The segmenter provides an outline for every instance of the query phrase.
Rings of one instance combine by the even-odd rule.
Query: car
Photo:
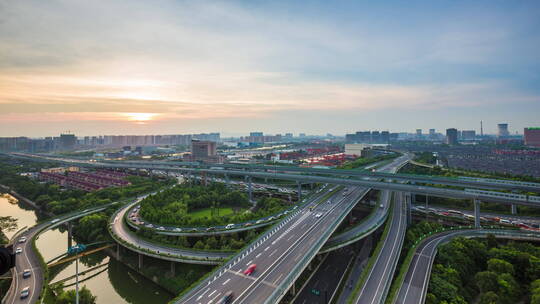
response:
[[[55,219],[51,221],[52,224],[56,223],[60,221],[60,219]]]
[[[384,208],[384,205],[382,204],[380,204],[380,208]]]
[[[314,216],[317,218],[320,218],[322,215],[322,213],[318,213]]]
[[[500,219],[500,221],[499,222],[503,224],[511,224],[511,222],[509,220],[505,219]]]
[[[153,228],[153,225],[152,224],[151,224],[144,225],[148,228]]]
[[[230,229],[234,227],[236,225],[231,223],[227,225],[226,225],[225,229]]]
[[[252,226],[252,223],[248,223],[244,224],[244,227],[247,227]]]
[[[29,269],[24,269],[22,275],[23,278],[27,278],[31,276],[31,270]]]
[[[22,289],[20,294],[20,298],[23,299],[28,297],[29,295],[29,287],[26,287]]]
[[[22,253],[22,248],[21,247],[17,247],[15,253],[18,254]]]
[[[22,237],[17,241],[20,243],[24,243],[27,239],[28,238],[24,236]]]
[[[246,275],[250,275],[254,272],[256,268],[256,264],[251,264],[243,273]]]
[[[214,231],[217,229],[214,227],[209,227],[205,230],[208,231]]]
[[[178,228],[174,228],[174,231],[181,232],[182,230],[183,229],[176,227]]]
[[[157,228],[157,229],[161,231],[164,231],[166,229],[162,226]]]
[[[222,299],[221,304],[228,304],[232,303],[233,297],[234,299],[234,293],[232,291],[228,291],[224,296]]]
[[[256,224],[260,224],[264,222],[265,221],[261,219],[261,220],[256,221]]]

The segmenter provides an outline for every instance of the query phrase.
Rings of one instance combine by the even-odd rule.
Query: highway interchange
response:
[[[245,174],[254,177],[314,181],[347,185],[350,191],[344,195],[340,192],[334,195],[327,201],[317,204],[318,196],[311,199],[308,204],[294,212],[222,267],[214,274],[180,300],[181,303],[216,303],[218,299],[228,291],[235,292],[235,303],[275,303],[281,298],[330,236],[344,217],[367,191],[368,186],[378,189],[386,190],[411,191],[430,194],[446,194],[442,196],[472,197],[465,191],[435,188],[376,181],[366,179],[360,180],[278,173],[256,172],[242,172],[241,176]],[[394,268],[397,261],[406,224],[402,224],[404,216],[401,194],[397,193],[391,218],[391,229],[395,233],[390,233],[365,284],[376,284],[371,287],[363,288],[355,303],[376,303],[383,301],[390,281],[394,271],[387,271],[389,267]],[[31,247],[31,242],[25,242],[23,250],[25,260],[21,254],[16,261],[21,264],[15,270],[15,274],[26,268],[41,268]],[[33,304],[41,288],[42,275],[39,269],[31,276],[32,280],[26,279],[25,284],[40,285],[32,288],[28,301]],[[533,201],[509,197],[502,199],[489,194],[475,193],[474,197],[486,197],[488,201],[537,204]],[[7,299],[13,303],[17,303],[19,284],[16,275]],[[384,204],[390,196],[389,191],[383,191],[383,207],[376,211],[383,215],[388,209],[388,203]],[[242,271],[252,264],[257,264],[257,268],[251,276],[243,275]],[[41,231],[43,227],[36,226],[27,232],[29,240]],[[224,174],[222,169],[203,169],[207,173]],[[42,224],[51,228],[63,223],[46,222]],[[183,172],[193,173],[201,169],[181,168]],[[122,225],[116,233],[123,234]],[[365,302],[362,297],[366,297],[372,301]],[[370,277],[379,278],[370,282]],[[384,266],[380,275],[376,273]],[[121,217],[117,214],[115,222]],[[227,175],[236,173],[227,171]],[[475,186],[475,180],[470,183]]]

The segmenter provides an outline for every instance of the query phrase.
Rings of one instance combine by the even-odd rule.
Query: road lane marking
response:
[[[269,246],[265,248],[264,251],[266,251],[271,247]]]
[[[248,266],[251,264],[252,264],[253,260],[251,260],[245,265]]]
[[[213,291],[213,292],[208,295],[208,297],[210,297],[215,293],[218,291],[216,290]]]
[[[276,254],[277,249],[276,249],[268,256],[271,257],[275,252]]]
[[[257,258],[261,256],[262,254],[263,253],[258,253],[255,258]]]
[[[283,275],[283,273],[281,274],[280,275],[274,282],[274,284],[278,285],[277,284],[277,283],[281,278]]]
[[[226,285],[231,279],[230,278],[228,279],[224,282],[223,281],[222,285]]]
[[[197,299],[198,302],[210,289],[205,289],[207,290],[203,292]]]

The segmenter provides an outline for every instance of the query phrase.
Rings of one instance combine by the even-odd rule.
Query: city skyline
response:
[[[360,130],[389,130],[393,132],[435,129],[442,133],[448,128],[480,130],[480,120],[484,121],[484,133],[496,134],[498,123],[508,123],[511,135],[539,125],[540,102],[538,36],[540,5],[534,1],[515,3],[484,1],[474,2],[450,1],[437,4],[422,2],[380,4],[348,2],[333,4],[321,2],[298,3],[276,2],[271,3],[163,1],[158,3],[113,1],[100,4],[93,3],[25,1],[1,5],[0,54],[0,136],[52,136],[68,130],[82,136],[105,134],[183,134],[220,131],[224,136],[240,136],[251,130],[262,130],[266,133],[344,134]]]

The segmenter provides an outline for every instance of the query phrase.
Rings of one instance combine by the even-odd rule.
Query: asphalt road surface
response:
[[[19,236],[14,241],[14,252],[18,246],[22,249],[22,253],[16,254],[16,267],[12,269],[13,274],[13,280],[10,289],[6,298],[5,304],[26,303],[36,303],[41,292],[43,279],[43,274],[38,256],[36,254],[33,249],[31,240],[43,225],[49,224],[47,223],[32,228]],[[28,297],[24,299],[20,299],[20,292],[24,287],[29,287],[30,292]],[[25,279],[22,274],[25,269],[30,269],[32,273],[31,276]],[[27,236],[27,241],[23,243],[19,243],[18,240],[23,236]]]
[[[390,221],[390,229],[386,239],[383,240],[383,246],[371,270],[370,270],[366,280],[360,292],[354,300],[354,303],[363,304],[368,304],[383,303],[386,297],[387,292],[392,280],[394,272],[398,262],[406,230],[406,214],[404,201],[400,193],[396,193]]]
[[[482,237],[490,233],[494,233],[498,238],[500,233],[510,233],[508,238],[532,235],[533,237],[540,238],[538,234],[517,231],[487,230],[478,229],[474,230],[448,231],[433,235],[427,238],[416,248],[415,253],[405,277],[403,284],[401,286],[394,303],[399,304],[413,304],[424,303],[426,294],[428,289],[429,281],[432,265],[436,255],[438,246],[442,243],[448,242],[453,238],[459,236],[473,236]]]
[[[158,254],[169,254],[175,257],[182,258],[203,259],[207,258],[212,259],[224,259],[230,256],[232,253],[222,252],[209,252],[189,250],[184,250],[154,243],[144,240],[138,237],[132,232],[131,232],[126,224],[123,220],[125,214],[133,205],[138,203],[138,200],[124,207],[119,211],[113,220],[111,228],[115,235],[125,241],[138,248],[152,251]]]
[[[218,303],[225,294],[231,290],[234,294],[234,303],[263,303],[279,287],[290,272],[319,240],[326,230],[333,226],[338,218],[348,206],[357,202],[366,191],[361,188],[353,188],[345,197],[341,191],[331,197],[328,202],[324,202],[318,205],[314,203],[309,204],[288,221],[284,222],[277,232],[272,234],[261,242],[257,244],[255,248],[239,257],[235,262],[212,281],[206,284],[199,285],[196,290],[181,300],[181,303],[205,303],[209,304]],[[258,265],[253,275],[244,275],[243,271],[251,264]],[[313,211],[308,210],[313,206]]]

